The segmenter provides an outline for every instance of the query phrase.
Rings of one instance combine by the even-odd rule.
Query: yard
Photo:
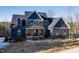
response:
[[[7,53],[49,53],[58,52],[62,50],[68,49],[76,47],[79,47],[79,40],[75,40],[69,39],[65,40],[67,39],[63,40],[57,39],[58,40],[53,40],[49,39],[51,40],[45,40],[39,41],[41,40],[37,41],[28,40],[25,42],[11,43],[10,42],[10,46],[9,44],[6,48],[2,48],[1,47],[0,52]]]

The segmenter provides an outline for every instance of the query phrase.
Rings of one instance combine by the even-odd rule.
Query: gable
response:
[[[33,12],[34,11],[25,11],[25,15],[27,19]],[[47,14],[44,12],[36,12],[41,16],[47,17]]]
[[[64,20],[62,18],[53,26],[56,27],[68,27]]]
[[[12,17],[11,24],[16,24],[17,18],[21,18],[21,20],[25,19],[25,16],[24,15],[20,15],[14,14]]]
[[[39,15],[35,12],[29,16],[28,19],[41,19]]]

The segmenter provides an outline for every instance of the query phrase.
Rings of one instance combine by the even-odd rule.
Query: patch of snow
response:
[[[1,37],[0,40],[0,48],[4,48],[8,45],[10,44],[6,42],[3,42],[5,38],[3,37]]]

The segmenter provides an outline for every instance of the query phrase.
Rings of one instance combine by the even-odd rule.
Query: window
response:
[[[43,35],[43,30],[42,29],[38,29],[40,30],[38,31],[39,35]]]
[[[17,35],[20,36],[21,36],[21,30],[17,30]]]
[[[67,30],[63,30],[63,34],[66,35],[67,34]]]
[[[34,21],[34,25],[38,25],[38,21]]]
[[[38,21],[38,25],[42,26],[43,24],[43,22],[42,21]]]
[[[31,22],[32,25],[33,23],[33,21],[29,21]]]
[[[17,20],[17,24],[20,25],[21,25],[21,18],[18,18]]]
[[[37,36],[38,34],[36,29],[34,29],[33,32],[33,36]]]
[[[34,33],[36,33],[36,30],[34,30]]]
[[[37,25],[42,26],[43,24],[43,22],[41,21],[34,21],[34,25]]]
[[[28,21],[28,25],[33,25],[33,21]]]
[[[54,34],[59,35],[59,30],[54,29]]]
[[[22,20],[22,26],[25,27],[26,25],[26,21],[24,20]]]

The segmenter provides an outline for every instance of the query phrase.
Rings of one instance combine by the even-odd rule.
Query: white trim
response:
[[[53,29],[70,29],[67,27],[56,27]]]
[[[41,19],[43,22],[43,18],[35,11],[37,14]]]
[[[35,12],[36,12],[36,13],[40,18],[43,22],[43,18],[35,11],[27,18],[27,21],[29,17]]]
[[[36,37],[34,38],[39,37],[44,37],[41,35],[39,36],[27,36],[27,38]]]
[[[18,18],[20,18],[22,21],[22,18],[20,17],[17,17],[16,20],[16,22]]]
[[[29,27],[25,29],[44,29],[44,27],[42,26],[29,26]]]
[[[64,18],[62,18],[62,19],[68,27],[69,29],[70,27]]]

